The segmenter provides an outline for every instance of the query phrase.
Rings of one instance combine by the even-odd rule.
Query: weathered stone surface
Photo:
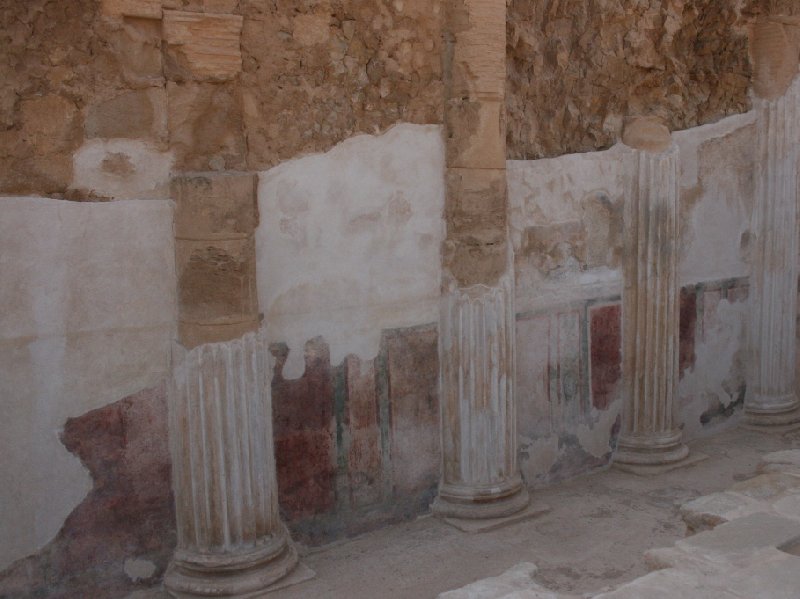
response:
[[[170,195],[169,185],[171,168],[174,162],[173,153],[161,151],[154,145],[141,140],[115,139],[92,139],[86,141],[74,154],[72,160],[72,175],[69,187],[72,197],[120,199],[168,199]]]
[[[163,16],[163,34],[166,45],[166,56],[165,70],[169,79],[178,81],[188,79],[222,81],[234,78],[242,69],[241,38],[243,19],[241,15],[216,14],[166,10]]]
[[[176,168],[187,171],[232,170],[242,170],[245,165],[246,144],[244,136],[240,93],[235,85],[205,82],[191,82],[181,83],[169,82],[167,86],[168,100],[169,145],[176,154]]]
[[[164,88],[151,88],[142,90],[136,90],[124,93],[89,107],[84,124],[86,138],[139,138],[162,142],[167,138],[167,98]]]
[[[203,343],[233,339],[258,327],[258,302],[255,277],[255,251],[252,236],[239,239],[201,240],[180,239],[176,241],[176,265],[178,280],[179,331],[184,346],[191,347]]]
[[[67,518],[55,538],[36,554],[18,561],[0,575],[0,595],[11,597],[31,596],[54,597],[93,597],[111,599],[152,583],[162,575],[175,543],[175,525],[170,478],[170,459],[167,438],[166,385],[147,389],[78,417],[68,419],[61,435],[62,442],[90,471],[93,481],[92,490]],[[132,558],[152,565],[148,576],[131,579],[123,565]]]
[[[538,568],[532,563],[523,562],[509,569],[498,576],[484,579],[458,589],[439,594],[437,599],[499,599],[503,598],[526,599],[566,599],[577,598],[577,596],[552,592],[536,583],[534,577]]]
[[[147,18],[152,19],[160,19],[162,15],[162,4],[161,0],[101,0],[101,5],[102,13],[107,16],[122,17],[120,16]]]
[[[177,238],[192,239],[233,238],[240,236],[252,235],[258,223],[258,211],[256,203],[256,176],[251,173],[227,173],[201,173],[176,176],[172,179],[171,196],[176,203],[175,222],[175,233]]]
[[[634,114],[660,116],[672,131],[718,120],[722,116],[743,112],[749,108],[748,92],[751,69],[748,53],[747,25],[750,17],[737,3],[706,0],[691,3],[654,0],[612,0],[590,3],[580,0],[531,2],[515,0],[510,3],[507,29],[508,93],[508,145],[510,158],[531,159],[609,147],[619,139],[624,115]]]
[[[771,453],[763,455],[758,469],[765,472],[778,471],[795,472],[800,473],[800,450],[787,450]]]
[[[441,43],[442,9],[440,2],[421,0],[363,2],[359,0],[333,0],[312,4],[292,1],[279,3],[253,2],[242,31],[244,115],[250,152],[248,157],[250,170],[265,169],[304,153],[324,151],[357,133],[375,133],[396,123],[437,124],[442,122]]]
[[[633,117],[625,125],[622,137],[622,142],[626,145],[634,149],[652,152],[663,152],[671,145],[671,137],[669,129],[665,126],[662,120],[657,117]]]
[[[752,28],[751,49],[754,64],[753,81],[753,89],[757,96],[768,100],[774,100],[784,94],[797,74],[800,51],[800,19],[788,20],[775,16],[760,17]]]

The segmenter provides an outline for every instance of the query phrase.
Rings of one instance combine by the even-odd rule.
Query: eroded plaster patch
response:
[[[399,125],[380,136],[358,136],[345,141],[328,152],[297,159],[261,173],[258,194],[261,221],[256,233],[257,271],[260,307],[269,326],[269,340],[286,343],[290,350],[283,372],[287,378],[299,378],[304,368],[303,348],[306,341],[321,335],[330,346],[331,363],[338,364],[350,353],[369,360],[378,353],[381,330],[437,321],[441,260],[440,249],[444,232],[444,151],[440,126]]]
[[[0,321],[0,453],[0,480],[4,481],[0,493],[3,516],[0,521],[0,571],[14,560],[34,552],[54,536],[67,516],[92,487],[91,479],[77,457],[69,453],[58,438],[65,421],[157,383],[167,373],[170,341],[175,331],[175,285],[171,203],[165,201],[97,203],[78,203],[28,197],[0,199],[0,306],[4,307]]]
[[[73,177],[71,188],[77,190],[85,190],[98,196],[116,199],[136,199],[169,198],[170,172],[175,161],[172,151],[161,151],[148,142],[129,139],[88,139],[73,156]]]

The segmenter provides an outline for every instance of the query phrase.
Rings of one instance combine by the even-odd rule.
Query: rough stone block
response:
[[[506,164],[505,155],[506,148],[504,104],[503,100],[482,100],[459,99],[449,101],[446,106],[446,120],[448,135],[446,148],[448,166],[461,168],[504,169]]]
[[[166,68],[169,78],[176,80],[190,79],[205,80],[227,80],[236,76],[242,69],[242,60],[240,41],[243,19],[241,15],[212,14],[169,10],[164,12],[163,29],[164,38],[167,44],[166,56],[167,60]]]
[[[39,154],[48,154],[69,149],[72,142],[77,136],[76,126],[78,114],[78,110],[74,103],[63,97],[53,94],[25,99],[20,102],[20,118],[22,139],[33,146]]]
[[[257,318],[258,308],[255,283],[255,252],[252,238],[234,240],[200,241],[178,240],[176,244],[176,263],[179,286],[179,317],[181,322],[200,325],[237,326],[244,322],[251,323]]]
[[[447,191],[448,196],[446,206],[451,220],[456,227],[462,224],[468,226],[473,223],[478,223],[481,229],[494,225],[504,229],[506,206],[506,169],[482,169],[448,168],[446,173]]]
[[[719,525],[730,521],[736,518],[745,516],[763,510],[766,506],[762,502],[738,493],[722,492],[703,496],[682,505],[680,509],[681,516],[690,530],[695,532],[712,529]]]
[[[800,450],[786,450],[769,453],[762,456],[761,461],[758,467],[760,471],[767,472],[787,472],[789,473],[796,472],[800,475]]]
[[[789,491],[796,490],[800,493],[800,479],[790,474],[779,472],[774,472],[763,474],[747,480],[736,483],[728,490],[759,500],[767,500],[772,499]]]
[[[167,135],[167,97],[164,88],[153,88],[127,92],[89,107],[84,124],[86,138],[142,138],[163,141]]]
[[[123,16],[153,19],[161,19],[162,15],[162,7],[161,0],[101,0],[101,5],[102,13],[106,16],[119,17]]]
[[[198,171],[221,170],[244,170],[246,147],[243,129],[241,107],[238,90],[230,85],[188,82],[184,84],[170,82],[167,86],[170,145],[176,153],[176,167],[181,170]]]
[[[492,0],[467,0],[463,2],[453,3],[453,11],[449,18],[455,37],[452,62],[452,96],[484,97],[489,96],[499,99],[505,94],[506,72],[506,48],[505,44],[506,12],[502,4]]]
[[[256,184],[256,175],[249,173],[233,173],[228,172],[195,174],[179,176],[172,179],[172,198],[176,201],[175,224],[176,237],[190,239],[206,239],[243,236],[252,234],[258,223],[258,217],[255,188]]]
[[[132,87],[140,87],[149,86],[163,87],[164,82],[161,47],[162,43],[160,21],[145,19],[125,19],[119,27],[109,32],[108,39],[116,57],[124,80]]]
[[[677,541],[675,547],[702,560],[728,559],[737,555],[749,555],[758,550],[782,545],[800,535],[800,522],[766,513],[758,513],[735,519],[714,529]]]

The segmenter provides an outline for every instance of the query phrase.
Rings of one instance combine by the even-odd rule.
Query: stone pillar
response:
[[[242,597],[265,589],[288,574],[297,564],[297,556],[279,516],[271,415],[270,368],[266,345],[260,333],[250,333],[234,341],[201,345],[189,351],[177,344],[173,356],[173,376],[170,397],[170,422],[178,544],[165,578],[165,586],[176,597],[218,596]]]
[[[180,342],[173,351],[173,379],[169,394],[171,447],[178,536],[178,545],[165,577],[165,587],[176,597],[222,596],[242,597],[261,592],[287,575],[297,565],[297,556],[287,532],[279,518],[272,427],[269,355],[258,329],[258,306],[255,282],[255,254],[253,235],[258,221],[254,174],[221,172],[178,176],[173,179],[172,194],[176,202],[175,225],[179,296]]]
[[[515,400],[514,395],[515,361],[514,275],[507,229],[507,203],[505,161],[505,0],[447,0],[445,22],[445,117],[447,160],[446,239],[443,260],[443,294],[441,302],[439,336],[441,422],[443,465],[439,493],[432,510],[439,515],[466,518],[506,517],[527,507],[530,499],[518,468]]]
[[[797,46],[791,42],[790,27],[772,18],[759,21],[755,29],[754,45],[757,126],[755,176],[755,201],[752,225],[754,251],[750,287],[748,380],[745,407],[745,420],[748,424],[765,428],[800,422],[800,407],[796,387],[796,338],[798,263],[797,217],[798,187],[798,164],[800,80],[797,76]]]
[[[679,289],[677,283],[677,209],[679,176],[678,150],[665,126],[654,118],[639,118],[631,120],[622,139],[628,147],[624,152],[626,189],[623,312],[623,377],[626,391],[622,428],[615,457],[615,464],[637,468],[669,465],[688,457],[688,448],[681,441],[682,434],[675,424],[673,410],[678,377],[679,331]]]

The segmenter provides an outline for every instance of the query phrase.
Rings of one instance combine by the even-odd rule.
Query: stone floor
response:
[[[537,518],[494,531],[478,534],[465,534],[429,516],[403,525],[389,527],[348,541],[307,552],[303,562],[316,571],[315,579],[270,595],[276,599],[317,598],[426,598],[516,568],[517,575],[531,577],[546,589],[565,594],[599,593],[648,574],[643,553],[652,548],[669,547],[687,534],[679,506],[696,498],[719,492],[755,475],[762,454],[800,447],[800,432],[776,435],[736,429],[693,443],[691,450],[708,454],[708,459],[689,467],[649,478],[609,470],[533,492],[534,501],[548,504],[552,511]],[[704,522],[713,517],[705,514],[696,517]],[[164,596],[154,592],[147,597]]]

